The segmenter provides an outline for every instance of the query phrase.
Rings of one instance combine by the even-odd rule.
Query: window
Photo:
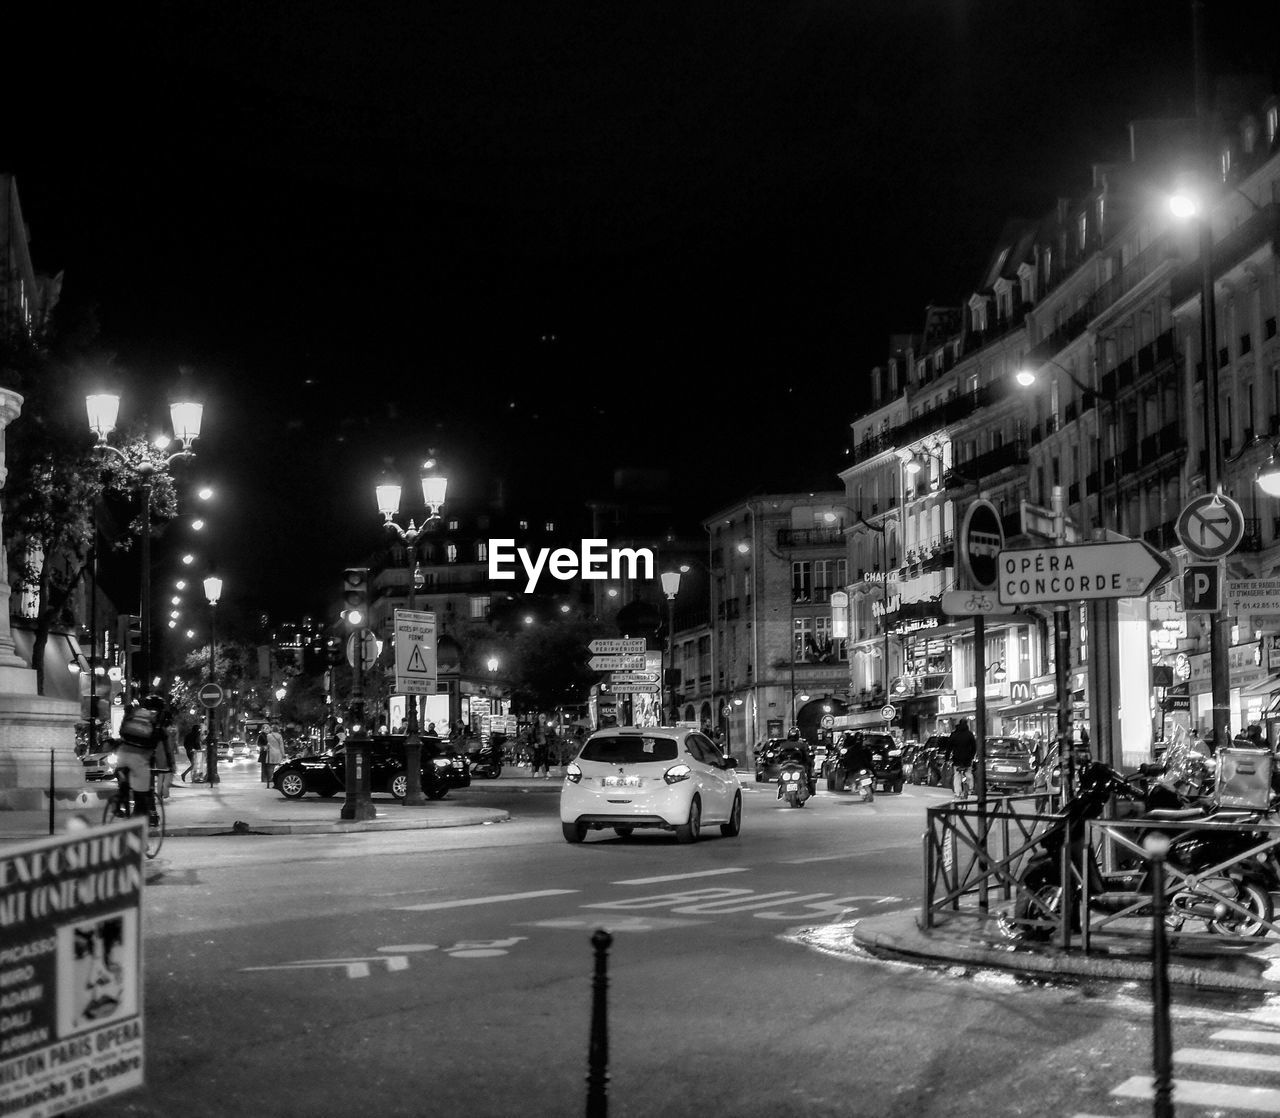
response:
[[[844,586],[848,583],[848,562],[847,558],[840,558],[835,561],[835,565],[834,586],[838,588]]]
[[[473,620],[481,620],[486,619],[489,615],[491,604],[491,598],[487,595],[472,595],[469,600],[470,604],[469,617]]]
[[[1229,176],[1232,165],[1232,155],[1231,148],[1228,146],[1222,149],[1220,161],[1220,165],[1221,175],[1224,180]]]
[[[555,532],[555,525],[554,521],[547,521],[545,524],[545,530],[548,532]]]
[[[447,563],[456,563],[458,555],[457,546],[451,542],[445,544],[445,557]]]
[[[832,580],[834,573],[835,561],[825,559],[813,561],[813,584],[819,600],[824,600],[829,597],[832,587]]]
[[[792,587],[793,601],[799,602],[810,600],[812,593],[812,583],[811,566],[808,561],[798,561],[792,563]]]
[[[477,561],[482,563],[487,562],[488,557],[487,540],[476,541],[475,549]]]
[[[1280,107],[1275,106],[1271,106],[1267,109],[1266,118],[1266,128],[1268,143],[1272,144],[1276,141],[1277,135],[1280,131]]]
[[[459,521],[456,519],[450,519],[448,522],[448,530],[457,531],[459,527]]]
[[[1078,222],[1078,248],[1082,251],[1086,248],[1088,235],[1088,216],[1087,212],[1083,212],[1079,215]]]
[[[805,617],[793,618],[793,636],[792,657],[793,661],[806,661],[809,657],[810,645],[814,637],[813,618]]]
[[[520,520],[518,523],[519,530],[524,531],[528,531],[528,524],[527,520]]]

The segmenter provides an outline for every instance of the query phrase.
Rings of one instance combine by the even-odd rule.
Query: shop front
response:
[[[1252,722],[1264,723],[1268,717],[1266,713],[1273,688],[1277,686],[1263,661],[1263,640],[1253,640],[1231,646],[1228,652],[1229,678],[1229,728],[1233,735],[1242,732]],[[1188,654],[1189,674],[1187,681],[1191,707],[1191,725],[1194,733],[1203,734],[1211,732],[1213,724],[1210,655],[1207,651]]]

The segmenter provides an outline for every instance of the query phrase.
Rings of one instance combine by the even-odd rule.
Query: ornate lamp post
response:
[[[175,437],[182,443],[182,450],[156,461],[145,459],[135,464],[122,451],[108,443],[108,437],[117,425],[121,397],[113,393],[104,392],[87,395],[86,406],[89,426],[96,438],[95,450],[115,455],[138,486],[143,522],[141,542],[140,628],[141,632],[139,676],[142,680],[144,689],[150,689],[151,681],[150,520],[151,492],[154,476],[166,473],[175,462],[194,457],[191,445],[200,433],[203,405],[192,401],[175,402],[170,405],[171,420]]]
[[[439,511],[444,502],[447,489],[447,478],[427,472],[434,466],[434,458],[424,463],[420,481],[427,516],[420,527],[411,519],[406,529],[392,519],[399,513],[402,489],[398,480],[385,480],[376,486],[377,507],[384,517],[384,527],[406,545],[410,573],[407,598],[409,611],[415,610],[415,592],[418,584],[417,547],[422,532],[439,517]],[[421,806],[427,803],[421,787],[421,740],[418,734],[418,693],[407,694],[407,732],[405,742],[406,791],[403,806]]]
[[[664,673],[663,686],[660,693],[664,692],[667,679],[672,679],[669,701],[667,708],[669,714],[675,708],[675,687],[671,671],[674,664],[674,610],[675,600],[679,590],[681,575],[680,571],[668,571],[661,574],[661,584],[667,599],[668,612],[667,639],[667,655]]]
[[[210,606],[210,650],[209,683],[216,683],[216,631],[215,627],[216,607],[222,592],[223,580],[215,575],[210,575],[203,580],[204,591]],[[211,705],[208,709],[208,726],[206,746],[206,782],[212,784],[218,784],[215,714],[216,707]]]

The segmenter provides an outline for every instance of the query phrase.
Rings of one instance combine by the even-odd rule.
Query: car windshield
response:
[[[678,757],[678,747],[676,741],[668,738],[634,735],[612,735],[589,739],[583,748],[580,757],[583,760],[615,764],[630,764],[672,761]]]
[[[1002,756],[1020,758],[1028,756],[1030,752],[1029,747],[1019,740],[1010,738],[987,739],[986,743],[988,756]]]
[[[891,737],[886,735],[866,734],[864,737],[864,743],[867,748],[872,751],[882,751],[896,748],[896,741]]]

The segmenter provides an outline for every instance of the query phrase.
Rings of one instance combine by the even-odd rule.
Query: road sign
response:
[[[355,653],[357,637],[360,637],[362,654],[361,659],[361,666],[364,671],[370,669],[376,661],[378,653],[378,643],[372,632],[366,629],[359,632],[350,634],[346,643],[346,657],[348,664],[354,667],[356,662]]]
[[[976,616],[1009,615],[1016,612],[1016,607],[1003,605],[994,591],[988,590],[955,590],[943,592],[940,603],[942,612],[950,616]]]
[[[591,670],[600,671],[619,670],[623,671],[632,670],[644,670],[647,664],[642,651],[640,654],[616,655],[602,655],[592,656],[588,663]]]
[[[199,701],[207,708],[215,708],[222,703],[224,695],[223,690],[218,684],[210,682],[203,685],[198,692]]]
[[[436,616],[434,612],[394,609],[394,636],[395,670],[394,693],[407,695],[434,694],[437,689],[437,649]]]
[[[659,683],[659,674],[655,672],[641,671],[623,671],[611,673],[611,681],[615,683]]]
[[[1083,544],[1027,549],[1003,550],[998,555],[999,578],[998,593],[1001,602],[1007,604],[1037,604],[1059,601],[1075,601],[1144,596],[1170,573],[1170,565],[1163,555],[1142,540],[1129,540],[1122,542]]]
[[[959,538],[959,550],[962,569],[966,571],[971,585],[979,589],[994,590],[999,576],[997,557],[1006,544],[1000,513],[990,501],[979,499],[971,503],[965,513]]]
[[[1244,517],[1239,504],[1225,495],[1203,494],[1191,499],[1183,509],[1175,523],[1175,531],[1179,539],[1192,554],[1202,559],[1217,559],[1231,554],[1241,542],[1244,532]]]
[[[896,708],[891,704],[886,704],[881,710],[881,717],[887,722],[892,721],[896,714]]]
[[[588,649],[594,654],[642,654],[646,648],[645,638],[622,638],[620,639],[596,639],[589,642]]]
[[[1206,563],[1204,564],[1188,564],[1184,569],[1182,577],[1183,607],[1186,612],[1218,612],[1222,606],[1222,575],[1220,563]]]
[[[1058,519],[1053,510],[1034,505],[1024,500],[1020,504],[1021,514],[1021,524],[1023,533],[1029,535],[1038,535],[1057,542],[1058,538]],[[1075,543],[1079,538],[1079,533],[1073,521],[1064,515],[1062,525],[1064,536],[1063,543]]]
[[[1280,579],[1270,578],[1266,579],[1232,579],[1225,585],[1225,599],[1227,607],[1232,613],[1253,615],[1268,614],[1280,614]]]
[[[618,683],[611,685],[611,690],[617,694],[657,694],[660,686],[655,683]]]

